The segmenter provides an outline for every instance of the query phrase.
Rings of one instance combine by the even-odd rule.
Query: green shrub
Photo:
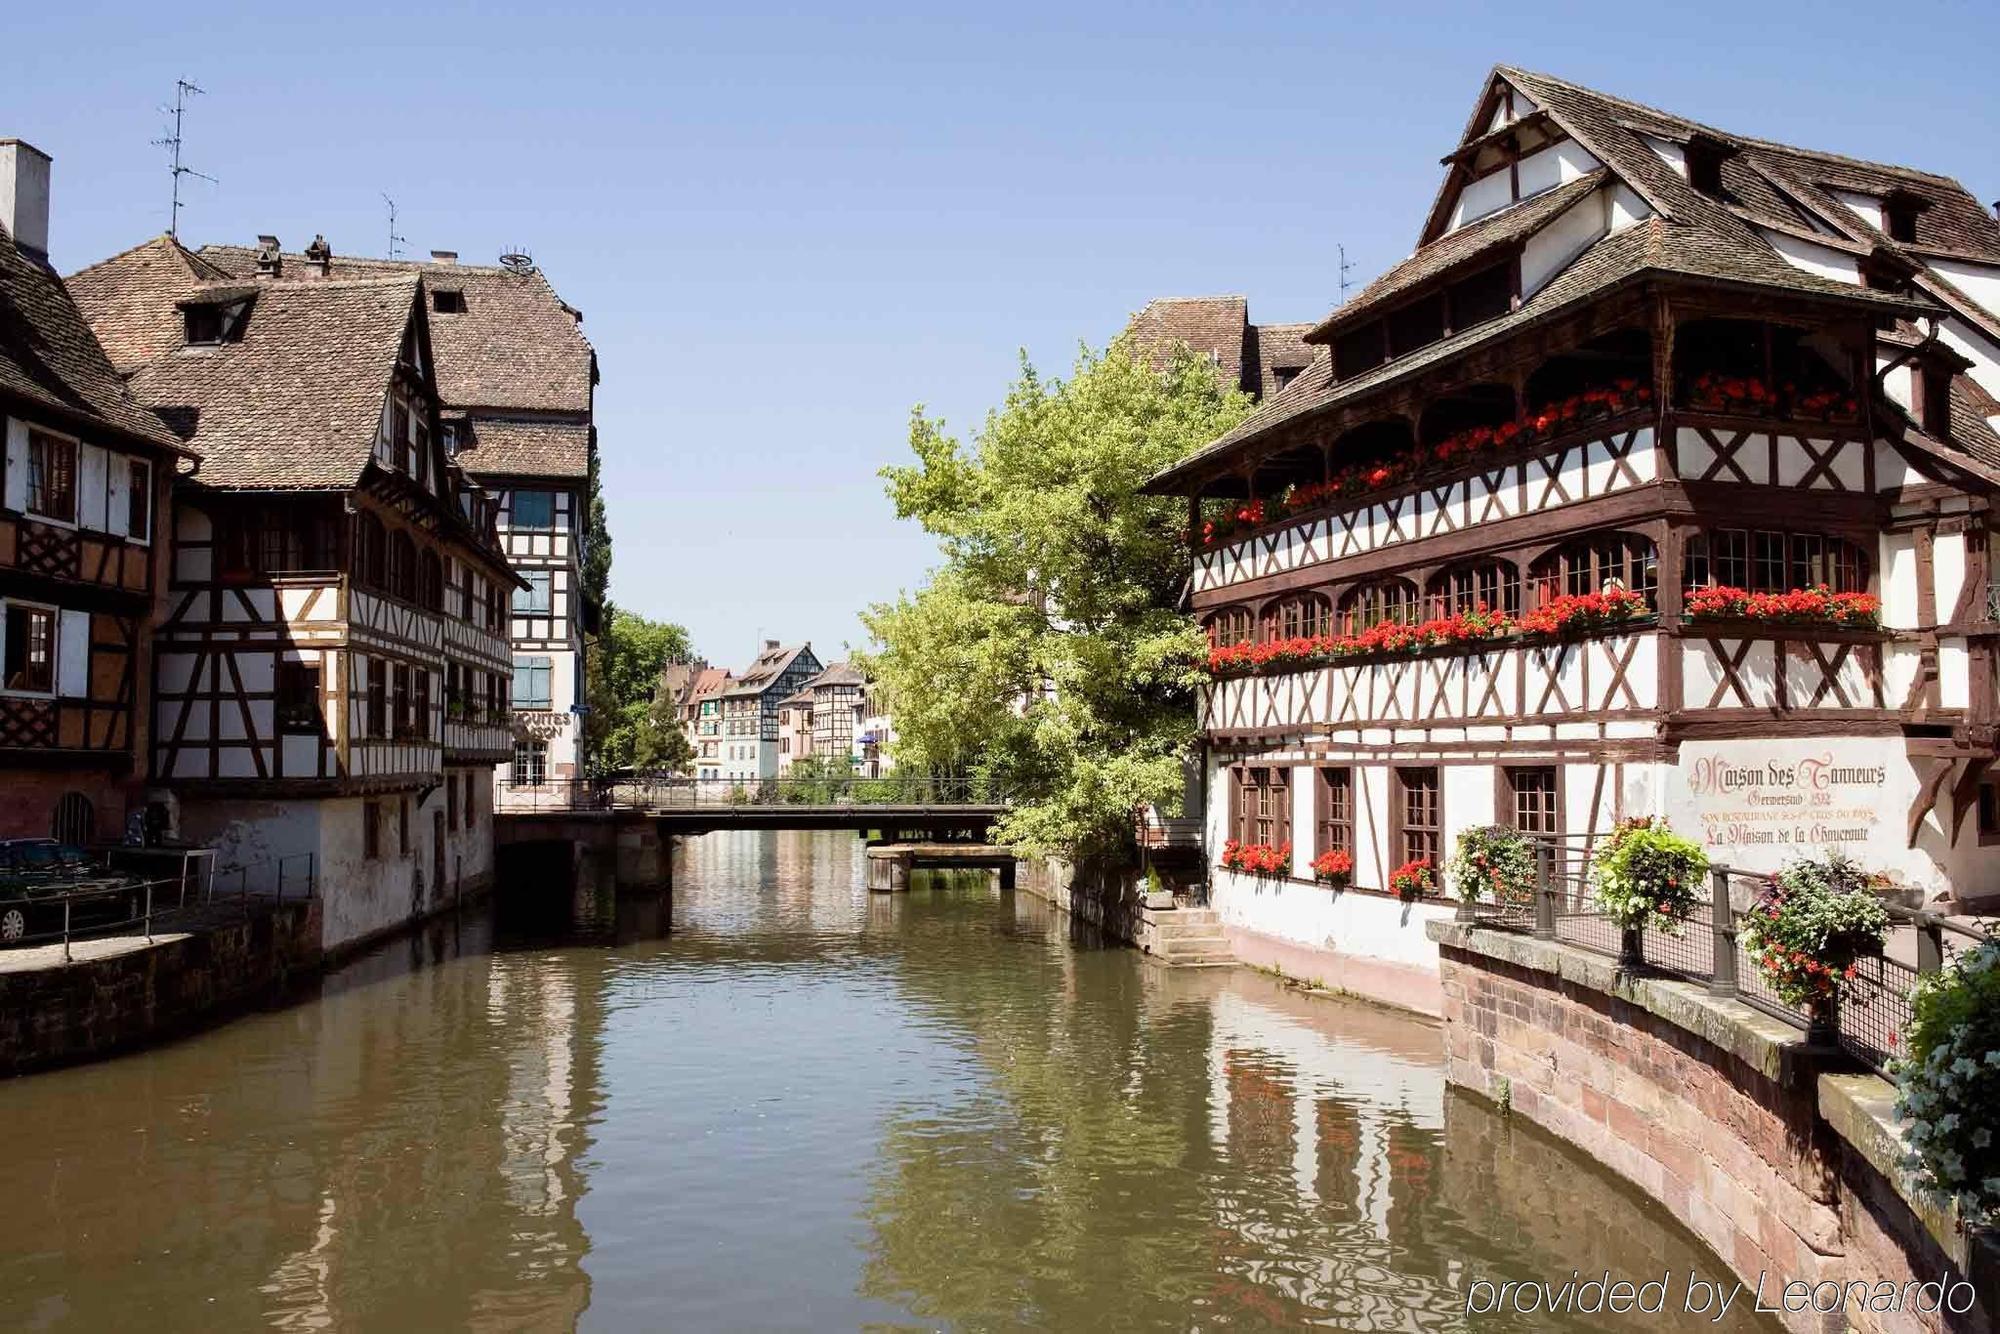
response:
[[[1955,1201],[1966,1219],[2000,1218],[2000,1132],[1993,1127],[2000,1104],[2000,939],[1990,939],[1956,956],[1940,972],[1922,977],[1911,994],[1912,1018],[1903,1036],[1904,1056],[1891,1067],[1899,1088],[1895,1110],[1911,1149],[1904,1163],[1932,1193]]]
[[[1789,863],[1771,882],[1757,904],[1744,916],[1740,939],[1767,982],[1788,1005],[1816,1007],[1842,993],[1855,975],[1857,959],[1880,952],[1889,916],[1869,885],[1868,877],[1854,862],[1836,852],[1822,860],[1800,859]]]

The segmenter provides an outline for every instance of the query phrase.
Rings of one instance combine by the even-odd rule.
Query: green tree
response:
[[[1129,837],[1132,813],[1140,802],[1162,803],[1179,794],[1196,731],[1192,697],[1203,642],[1190,617],[1173,609],[1189,567],[1181,502],[1138,494],[1148,477],[1219,436],[1247,413],[1248,397],[1221,384],[1207,361],[1184,349],[1157,371],[1122,337],[1101,353],[1084,348],[1069,380],[1044,380],[1026,361],[1002,408],[990,414],[969,450],[916,408],[909,435],[917,463],[882,470],[900,517],[915,519],[939,538],[945,562],[926,587],[870,609],[864,617],[878,645],[866,662],[897,699],[897,767],[969,772],[1001,784],[1016,802],[1000,834],[1022,848],[1079,856],[1116,850]]]
[[[613,607],[609,611],[591,661],[587,689],[591,709],[586,721],[586,740],[592,773],[602,773],[638,764],[638,744],[642,733],[654,732],[650,717],[660,674],[668,662],[692,660],[692,645],[687,630],[678,624],[651,620],[636,613]],[[655,734],[652,745],[669,744]]]
[[[657,694],[635,732],[633,743],[633,764],[639,768],[669,773],[687,773],[692,767],[696,755],[678,714],[678,701],[669,695]]]

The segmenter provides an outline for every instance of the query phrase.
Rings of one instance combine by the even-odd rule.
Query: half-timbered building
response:
[[[778,776],[780,771],[779,720],[780,704],[795,694],[823,668],[809,644],[788,646],[770,639],[750,666],[729,680],[717,694],[721,728],[721,779],[745,787]]]
[[[176,466],[189,452],[158,418],[131,397],[48,261],[50,158],[19,140],[0,140],[0,435],[4,435],[4,482],[0,484],[0,837],[54,836],[75,844],[120,837],[143,806],[152,610],[164,581],[168,535],[162,506]]]
[[[155,652],[150,777],[174,805],[179,833],[249,867],[309,857],[323,891],[325,944],[332,948],[402,924],[481,886],[492,874],[493,767],[511,758],[506,607],[517,584],[498,545],[493,504],[450,460],[442,444],[424,285],[417,274],[299,283],[235,278],[164,237],[77,274],[71,284],[136,396],[174,424],[202,461],[174,493],[175,552]],[[266,268],[285,262],[272,243]]]
[[[1418,236],[1418,249],[1308,333],[1316,360],[1233,431],[1156,479],[1154,489],[1188,497],[1195,552],[1190,599],[1216,650],[1202,700],[1209,839],[1289,845],[1293,877],[1330,848],[1351,853],[1356,893],[1270,894],[1248,878],[1218,871],[1214,894],[1227,919],[1246,930],[1435,969],[1435,953],[1398,905],[1371,898],[1402,863],[1446,860],[1460,830],[1498,822],[1590,843],[1622,818],[1658,814],[1706,840],[1718,861],[1764,869],[1803,849],[1837,849],[1928,896],[1990,894],[2000,863],[2000,801],[1994,794],[1997,623],[1989,557],[2000,453],[2000,223],[1953,179],[1727,133],[1540,74],[1500,67],[1484,85]]]
[[[210,245],[198,252],[204,261],[233,276],[295,282],[417,276],[423,277],[446,451],[498,504],[498,530],[507,556],[524,581],[509,601],[508,627],[514,666],[509,695],[515,732],[513,752],[498,774],[501,805],[518,789],[522,804],[547,800],[546,788],[584,775],[582,715],[586,694],[586,644],[598,618],[583,585],[591,474],[595,457],[594,392],[599,375],[594,351],[581,330],[581,313],[562,299],[528,255],[510,254],[495,266],[461,263],[455,251],[434,250],[426,261],[336,255],[321,237],[302,253],[280,253],[273,264],[262,247]]]

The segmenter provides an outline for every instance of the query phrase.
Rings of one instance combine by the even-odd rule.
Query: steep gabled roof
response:
[[[760,695],[767,692],[800,655],[809,651],[809,645],[800,644],[791,646],[777,645],[766,648],[751,665],[724,688],[721,694],[734,697]]]
[[[1130,322],[1127,332],[1155,366],[1164,366],[1175,348],[1184,344],[1196,355],[1212,361],[1224,383],[1260,399],[1276,392],[1282,379],[1303,369],[1311,360],[1313,350],[1302,341],[1309,324],[1250,324],[1246,297],[1232,295],[1201,297],[1161,298],[1150,301]]]
[[[289,285],[331,280],[421,275],[431,291],[460,293],[466,307],[462,313],[438,312],[430,322],[439,393],[445,405],[451,409],[589,413],[596,372],[593,349],[581,331],[579,313],[562,300],[539,269],[518,270],[497,266],[333,256],[322,279],[318,266],[301,254],[284,254],[278,282]],[[204,260],[238,277],[255,277],[259,251],[248,246],[210,245],[198,252]]]
[[[131,437],[169,449],[183,448],[158,417],[132,398],[72,294],[54,272],[20,252],[10,234],[0,227],[0,391],[74,419],[98,422]]]
[[[1286,389],[1217,441],[1154,478],[1150,486],[1167,490],[1211,463],[1215,455],[1287,423],[1328,409],[1649,275],[1666,275],[1829,300],[1893,315],[1937,311],[1931,298],[1879,291],[1810,272],[1788,262],[1757,229],[1765,212],[1798,217],[1781,182],[1793,175],[1883,194],[1898,185],[1921,192],[1939,211],[1939,236],[1957,247],[1994,245],[1976,253],[2000,255],[2000,224],[1977,221],[1970,195],[1949,178],[1725,135],[1706,126],[1544,75],[1502,66],[1495,69],[1466,128],[1462,144],[1486,138],[1485,116],[1496,80],[1502,80],[1534,103],[1542,123],[1556,126],[1596,158],[1603,169],[1448,232],[1441,231],[1455,187],[1450,177],[1431,210],[1427,243],[1313,332],[1317,339],[1468,263],[1467,258],[1521,240],[1562,211],[1556,196],[1579,198],[1618,179],[1654,211],[1639,224],[1600,237],[1512,312],[1337,382],[1328,359],[1317,360]],[[1687,181],[1644,137],[1684,144],[1696,136],[1722,141],[1736,150],[1723,164],[1724,199],[1709,198]],[[1919,284],[1938,293],[1942,285],[1919,276]]]
[[[144,364],[130,379],[134,394],[173,423],[204,457],[197,481],[207,487],[259,489],[347,489],[356,485],[371,460],[392,375],[416,310],[420,284],[413,274],[383,279],[264,285],[256,294],[240,341],[173,349]]]

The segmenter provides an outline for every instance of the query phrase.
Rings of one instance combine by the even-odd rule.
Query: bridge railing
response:
[[[998,785],[973,777],[893,774],[872,778],[853,776],[741,780],[692,778],[636,774],[609,778],[565,780],[532,785],[502,786],[496,804],[499,813],[645,809],[649,810],[867,806],[900,807],[993,807],[1008,804]]]

